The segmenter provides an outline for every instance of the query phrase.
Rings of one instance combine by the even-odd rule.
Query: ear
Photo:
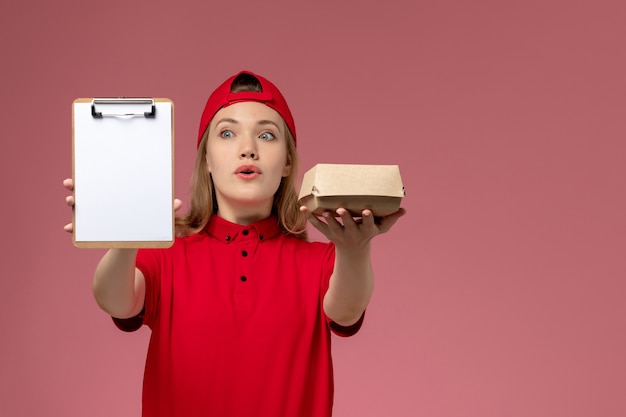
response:
[[[287,177],[290,175],[291,171],[291,158],[288,154],[286,163],[283,169],[282,175],[283,177]]]

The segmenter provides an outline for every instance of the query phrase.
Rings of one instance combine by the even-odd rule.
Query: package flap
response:
[[[401,201],[405,194],[398,166],[394,165],[323,164],[317,164],[304,175],[299,197],[301,204],[305,205],[315,213],[320,213],[326,210],[334,210],[340,207],[345,208],[358,217],[363,209],[370,209],[378,216],[383,216],[398,210]]]

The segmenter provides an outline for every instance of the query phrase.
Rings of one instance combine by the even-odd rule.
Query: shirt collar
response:
[[[275,216],[271,216],[267,218],[248,225],[240,225],[226,220],[214,214],[212,215],[206,228],[206,230],[210,235],[223,242],[228,244],[238,239],[256,239],[261,241],[269,239],[276,236],[282,232]]]

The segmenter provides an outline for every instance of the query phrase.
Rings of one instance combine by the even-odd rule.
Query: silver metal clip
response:
[[[156,110],[154,99],[144,98],[99,98],[92,100],[91,111],[92,117],[96,118],[111,117],[138,117],[142,116],[148,118],[155,118]],[[142,105],[150,106],[148,111],[133,111],[129,112],[124,109],[135,110],[138,106],[140,110]],[[111,112],[96,111],[96,105],[103,105],[104,107],[108,107]],[[128,105],[134,105],[129,107]]]

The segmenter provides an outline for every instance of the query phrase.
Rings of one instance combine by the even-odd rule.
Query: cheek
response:
[[[213,165],[212,161],[210,157],[207,152],[207,154],[205,156],[206,167],[207,167],[208,172],[211,172],[212,168],[213,170]]]
[[[222,183],[224,178],[226,169],[225,170],[224,164],[221,164],[218,158],[207,156],[206,159],[206,170],[210,176],[213,182]]]

